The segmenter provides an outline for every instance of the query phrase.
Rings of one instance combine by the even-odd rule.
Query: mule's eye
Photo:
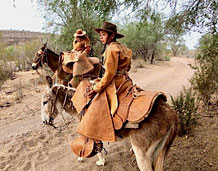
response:
[[[45,101],[44,100],[43,105],[45,105],[49,102],[47,101]]]

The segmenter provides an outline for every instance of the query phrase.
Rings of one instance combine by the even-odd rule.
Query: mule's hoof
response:
[[[81,162],[85,161],[84,160],[84,158],[82,157],[78,157],[78,161]]]
[[[97,167],[98,166],[104,166],[105,164],[105,159],[102,159],[96,162]]]

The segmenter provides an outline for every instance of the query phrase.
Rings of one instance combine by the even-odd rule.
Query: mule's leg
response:
[[[97,153],[98,158],[99,160],[95,163],[99,166],[104,166],[105,165],[105,161],[103,149],[102,151]]]
[[[161,151],[157,157],[157,159],[155,165],[155,171],[162,171],[163,169],[164,162],[166,154],[166,150],[165,149]]]
[[[82,157],[78,157],[78,161],[81,162],[85,161],[84,160],[84,158]]]
[[[167,154],[171,146],[171,145],[175,138],[177,133],[177,119],[175,111],[171,110],[169,106],[165,103],[164,102],[163,106],[165,109],[165,111],[168,115],[170,119],[170,127],[166,133],[161,139],[160,143],[159,143],[157,148],[155,149],[154,156],[154,165],[155,171],[162,171],[163,169],[164,161]]]
[[[170,137],[170,134],[172,131],[171,127],[167,132],[165,136],[161,138],[155,149],[153,153],[154,165],[154,170],[157,171],[162,171],[163,169],[164,162],[167,151],[168,145],[168,141]]]
[[[146,154],[143,149],[132,144],[132,148],[136,157],[136,159],[138,166],[140,170],[141,171],[153,171],[152,166],[152,158],[150,156],[146,155]]]
[[[176,124],[172,124],[170,129],[169,129],[165,135],[161,140],[156,149],[154,153],[155,170],[156,171],[162,171],[163,169],[164,161],[167,154],[172,143],[175,138],[177,130],[177,126]]]

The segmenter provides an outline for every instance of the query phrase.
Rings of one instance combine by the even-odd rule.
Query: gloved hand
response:
[[[88,97],[92,99],[96,94],[97,93],[93,90],[92,90],[88,92],[87,95]]]

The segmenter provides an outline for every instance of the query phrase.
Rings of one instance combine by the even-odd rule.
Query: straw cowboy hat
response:
[[[117,26],[116,25],[109,22],[104,22],[101,28],[96,28],[95,31],[99,33],[101,32],[99,31],[104,31],[108,32],[115,33],[115,37],[119,39],[119,38],[123,38],[125,36],[119,33],[117,33]]]
[[[80,36],[84,36],[86,33],[86,31],[81,30],[83,29],[78,29],[74,35],[74,37]]]

